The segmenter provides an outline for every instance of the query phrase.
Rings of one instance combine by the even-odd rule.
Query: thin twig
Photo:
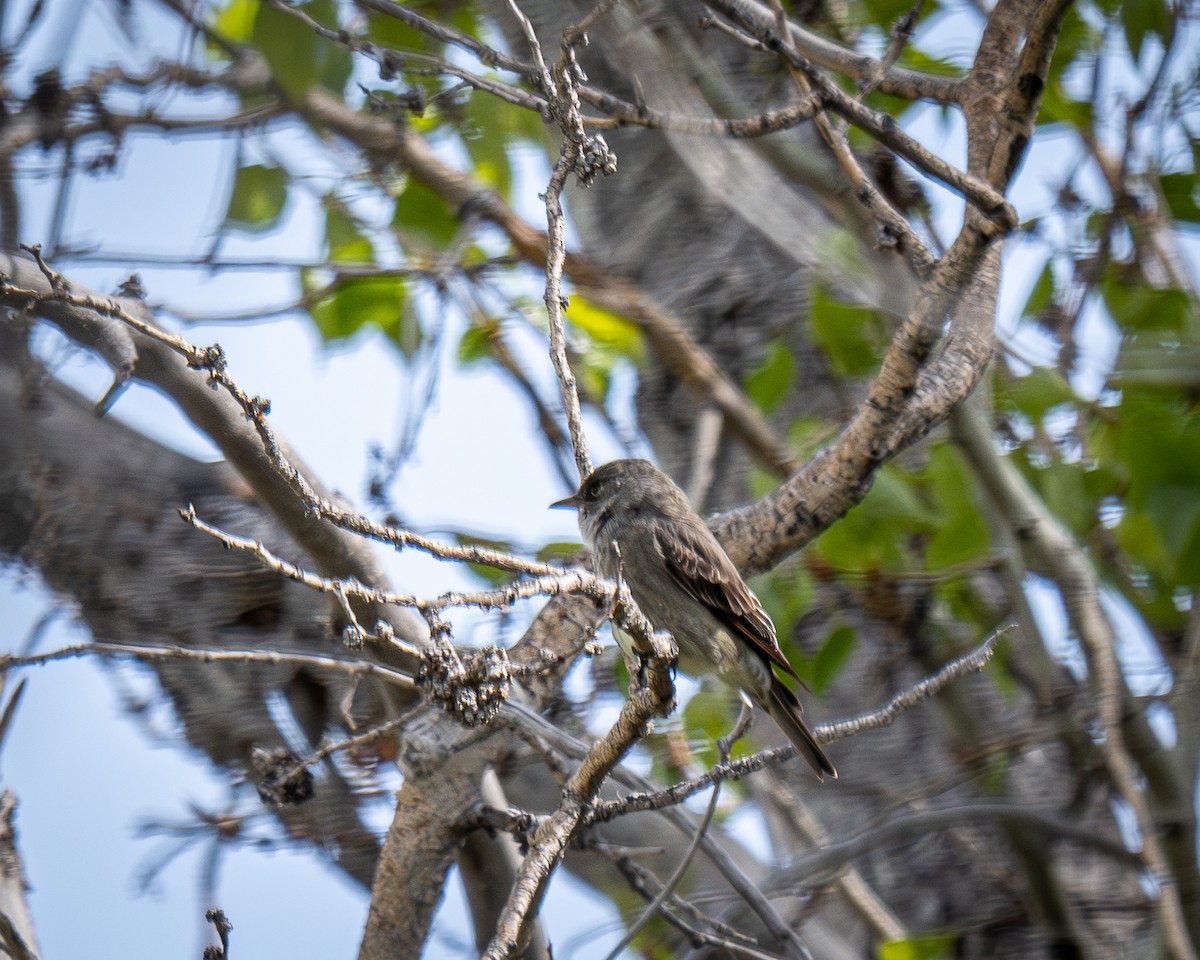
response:
[[[553,72],[548,68],[533,26],[514,0],[507,0],[508,7],[521,25],[535,64],[537,80],[548,99],[552,115],[563,133],[559,157],[553,169],[543,197],[547,216],[547,249],[544,298],[549,322],[551,359],[560,384],[564,408],[579,476],[583,478],[591,472],[592,466],[583,429],[576,381],[567,358],[564,311],[567,305],[561,285],[566,256],[565,237],[565,219],[561,204],[561,193],[570,174],[575,173],[581,184],[586,187],[598,173],[609,174],[615,170],[615,161],[602,138],[589,136],[584,130],[576,88],[579,72],[574,56],[574,46],[584,38],[581,30],[569,28],[564,34],[560,59]]]
[[[280,557],[259,541],[228,533],[200,519],[191,505],[178,511],[184,521],[217,540],[229,549],[251,553],[266,568],[317,591],[333,595],[342,594],[377,603],[411,607],[424,614],[454,607],[476,607],[486,610],[506,608],[521,600],[540,596],[549,597],[569,593],[581,593],[598,598],[609,598],[612,594],[612,583],[580,568],[566,570],[548,565],[530,564],[543,570],[541,574],[493,590],[468,593],[451,591],[432,600],[375,588],[352,579],[323,577]],[[464,556],[444,558],[476,562]],[[450,554],[465,549],[445,547]],[[419,654],[415,647],[408,652]]]
[[[657,913],[667,899],[672,896],[684,874],[690,866],[703,838],[710,826],[716,810],[720,795],[721,781],[715,781],[708,805],[685,854],[659,892],[627,931],[623,938],[607,955],[606,960],[614,960]],[[752,710],[743,702],[735,728],[728,737],[724,737],[718,743],[721,762],[728,762],[731,746],[748,730]]]
[[[866,731],[890,725],[904,711],[935,695],[959,677],[982,668],[992,656],[996,642],[1013,627],[1007,626],[994,632],[976,649],[949,662],[935,673],[897,695],[882,707],[850,719],[829,724],[819,724],[813,727],[814,737],[821,743],[828,743]],[[662,809],[677,804],[721,780],[737,780],[767,766],[781,763],[797,754],[791,744],[767,750],[736,760],[716,764],[703,774],[660,790],[631,794],[614,801],[598,800],[588,818],[589,823],[603,822],[628,813]]]
[[[251,663],[275,666],[294,665],[335,670],[354,676],[371,675],[409,691],[417,690],[413,676],[391,667],[370,661],[343,659],[329,656],[259,650],[229,650],[195,649],[172,646],[122,646],[106,643],[85,643],[27,656],[0,655],[0,674],[19,668],[42,665],[57,661],[94,656],[105,658],[129,658],[148,661],[163,660],[184,660],[205,663],[229,662],[236,663]]]
[[[1017,225],[1018,219],[1015,211],[1002,194],[989,184],[955,167],[925,148],[907,133],[889,116],[866,106],[845,92],[821,72],[791,41],[792,26],[785,20],[782,30],[770,20],[757,18],[744,3],[733,0],[706,0],[709,5],[719,10],[752,36],[783,56],[786,61],[803,72],[826,107],[837,113],[902,156],[916,167],[962,196],[975,205],[997,232],[1007,232]]]

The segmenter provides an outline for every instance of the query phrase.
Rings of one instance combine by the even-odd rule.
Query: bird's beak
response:
[[[568,497],[552,503],[549,506],[550,509],[573,508],[578,508],[583,505],[577,493]]]

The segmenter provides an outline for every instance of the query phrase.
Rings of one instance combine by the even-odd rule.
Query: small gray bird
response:
[[[586,477],[575,494],[551,505],[578,509],[580,527],[600,575],[625,582],[637,604],[655,628],[671,632],[679,648],[679,668],[689,675],[712,673],[739,690],[772,717],[820,779],[838,774],[803,719],[801,702],[773,671],[773,665],[800,681],[778,645],[774,625],[704,521],[695,513],[681,489],[652,463],[643,459],[622,459],[600,465]],[[630,639],[614,626],[614,634],[628,655]]]

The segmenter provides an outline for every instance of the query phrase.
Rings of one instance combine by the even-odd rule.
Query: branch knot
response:
[[[466,727],[485,725],[495,718],[502,703],[508,699],[511,683],[512,667],[505,649],[490,645],[475,651],[460,652],[446,647],[431,648],[423,653],[421,670],[416,681],[430,700],[437,703]]]

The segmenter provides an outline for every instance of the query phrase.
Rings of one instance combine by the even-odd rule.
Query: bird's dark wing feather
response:
[[[669,532],[658,528],[655,532],[655,539],[670,573],[682,587],[710,610],[716,618],[791,676],[800,680],[778,645],[773,623],[719,544],[706,528],[696,530],[682,523],[672,526]]]

